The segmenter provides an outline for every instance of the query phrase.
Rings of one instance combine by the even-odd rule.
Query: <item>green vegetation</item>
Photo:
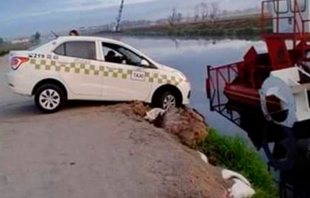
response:
[[[246,17],[225,19],[214,19],[216,20],[208,19],[204,19],[204,16],[200,21],[194,22],[180,22],[177,17],[174,17],[173,24],[170,19],[167,24],[159,24],[145,27],[133,28],[124,29],[124,33],[131,35],[154,36],[196,36],[200,37],[207,36],[220,36],[233,37],[235,38],[253,36],[261,36],[261,26],[260,15],[254,15]],[[272,22],[273,21],[269,20],[265,22],[264,28],[264,32],[268,33],[272,32]],[[177,14],[173,14],[172,16],[178,16]]]
[[[198,145],[199,150],[206,154],[211,164],[218,166],[224,167],[230,170],[235,171],[245,176],[250,182],[253,186],[256,192],[254,198],[274,198],[278,197],[277,189],[273,180],[272,175],[268,171],[266,163],[259,155],[255,150],[246,144],[245,140],[238,136],[232,137],[225,136],[218,134],[215,130],[211,130],[209,135],[203,142]]]
[[[25,50],[29,48],[30,46],[30,44],[26,43],[28,44],[15,44],[5,43],[1,45],[0,46],[0,57],[5,55],[9,53],[10,51],[15,50]]]
[[[8,51],[2,50],[4,51],[0,50],[0,57],[5,55],[9,53]]]
[[[231,37],[238,37],[236,38],[251,36],[259,36],[261,32],[259,28],[255,27],[232,28],[231,29],[218,27],[219,28],[212,28],[204,27],[206,28],[190,27],[185,26],[183,27],[172,28],[170,27],[163,27],[154,29],[150,28],[151,29],[144,28],[146,29],[129,30],[125,31],[125,34],[130,35],[151,36],[200,36],[198,37],[207,36],[219,36],[224,37],[222,36]],[[266,30],[269,32],[271,31],[271,27],[270,27]]]
[[[31,36],[28,42],[22,42],[14,44],[10,42],[5,42],[3,38],[0,37],[0,57],[5,55],[9,53],[10,51],[17,50],[26,50],[33,46],[38,45],[36,44],[40,43],[41,34],[38,32],[37,32]]]

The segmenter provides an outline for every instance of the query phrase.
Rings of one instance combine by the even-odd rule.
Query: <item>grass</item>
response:
[[[1,50],[0,48],[0,57],[5,55],[9,53],[9,51],[5,50]]]
[[[274,198],[278,197],[278,191],[274,182],[272,176],[268,171],[266,163],[260,156],[256,151],[256,150],[248,145],[245,140],[238,136],[232,137],[225,136],[221,135],[214,130],[211,130],[210,134],[203,142],[198,145],[199,150],[207,155],[211,164],[218,166],[224,167],[230,170],[235,171],[245,176],[250,182],[253,186],[256,192],[254,198]]]

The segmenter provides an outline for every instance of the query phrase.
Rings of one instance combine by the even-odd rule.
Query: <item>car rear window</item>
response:
[[[96,53],[95,42],[85,41],[71,41],[62,44],[55,49],[54,53],[60,55],[71,57],[81,58],[86,59],[96,59]]]
[[[35,45],[31,46],[28,50],[30,51],[35,50],[41,50],[39,49],[46,47],[44,46],[49,46],[49,45],[51,41],[52,40],[44,40],[40,42]]]

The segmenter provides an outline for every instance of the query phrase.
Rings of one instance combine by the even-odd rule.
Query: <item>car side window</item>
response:
[[[95,42],[85,41],[71,41],[62,44],[55,49],[54,53],[60,55],[71,57],[86,59],[90,59],[95,60],[96,58],[96,49]]]
[[[110,62],[122,64],[137,66],[142,66],[141,64],[144,59],[140,56],[128,49],[124,47],[118,45],[106,43],[102,43],[102,47],[104,55],[105,60],[106,62]]]

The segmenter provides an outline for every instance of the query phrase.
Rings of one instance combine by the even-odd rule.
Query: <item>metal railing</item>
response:
[[[234,112],[228,108],[227,107],[228,100],[224,93],[225,86],[228,84],[232,83],[238,75],[238,65],[242,64],[240,62],[239,62],[227,65],[218,67],[207,66],[207,78],[206,87],[207,97],[210,101],[209,100],[210,109],[211,111],[215,111],[217,112],[237,125],[240,126],[240,116],[235,112]]]

